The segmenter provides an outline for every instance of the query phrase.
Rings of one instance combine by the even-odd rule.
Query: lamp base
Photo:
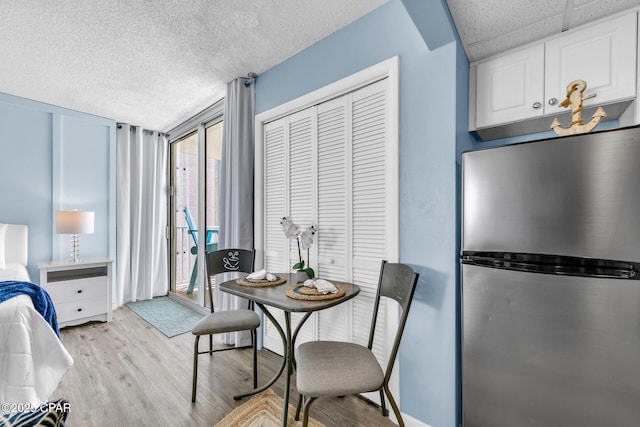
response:
[[[75,233],[71,235],[71,258],[69,259],[69,263],[78,263],[81,261],[79,257],[79,236]]]

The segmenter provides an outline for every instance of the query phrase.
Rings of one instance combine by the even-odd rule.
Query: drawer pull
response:
[[[77,311],[80,312],[82,311],[82,308],[78,308]]]
[[[77,291],[78,294],[82,293],[84,291],[80,289],[80,290]]]

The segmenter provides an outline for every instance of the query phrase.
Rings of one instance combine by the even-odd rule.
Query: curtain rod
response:
[[[257,74],[253,72],[249,72],[248,75],[248,77],[242,77],[249,79],[245,82],[245,86],[250,86],[256,80],[258,76]]]

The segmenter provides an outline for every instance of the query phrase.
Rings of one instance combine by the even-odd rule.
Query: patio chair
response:
[[[297,351],[297,389],[300,394],[295,419],[299,420],[301,407],[303,407],[303,426],[308,426],[309,407],[318,397],[343,396],[375,391],[379,391],[380,395],[382,413],[385,417],[389,415],[385,403],[385,393],[401,427],[404,425],[399,409],[389,389],[389,382],[419,275],[406,265],[382,261],[381,271],[370,330],[368,345],[364,346],[355,343],[331,341],[314,341],[301,344]],[[372,350],[376,326],[377,315],[381,297],[392,299],[398,303],[402,312],[390,355],[384,372]]]
[[[213,296],[210,280],[220,273],[252,273],[255,256],[255,250],[232,249],[223,249],[206,254],[207,280],[211,312],[197,323],[192,330],[192,334],[195,335],[192,389],[192,403],[196,400],[198,356],[205,353],[212,354],[218,351],[236,349],[231,347],[213,350],[213,335],[226,332],[251,331],[251,336],[253,351],[253,387],[257,389],[257,347],[256,330],[261,324],[260,318],[253,308],[252,303],[248,302],[247,309],[241,309],[221,311],[214,311]],[[209,335],[209,351],[199,351],[199,340],[202,335]]]
[[[198,260],[197,256],[198,244],[198,231],[192,216],[188,208],[185,205],[184,212],[186,221],[189,229],[189,233],[192,237],[195,245],[191,247],[190,251],[195,257],[195,259],[188,287],[187,294],[192,294],[197,280],[197,272]],[[214,235],[218,233],[218,230],[207,230],[206,241],[207,242],[205,252],[208,253],[212,252],[218,249],[218,243],[212,241]]]

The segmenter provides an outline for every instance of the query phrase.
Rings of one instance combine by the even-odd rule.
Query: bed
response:
[[[9,280],[24,281],[30,281],[29,275],[27,270],[28,252],[28,228],[26,225],[4,224],[0,224],[0,282]]]
[[[55,310],[48,306],[50,300],[42,288],[30,282],[27,268],[28,244],[28,231],[25,225],[0,224],[0,272],[0,402],[7,404],[37,405],[48,400],[63,376],[73,364],[73,360],[58,337]]]

